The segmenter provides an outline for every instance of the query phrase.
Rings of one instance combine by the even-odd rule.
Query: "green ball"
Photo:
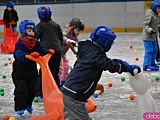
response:
[[[157,65],[160,65],[160,62],[157,62]]]
[[[4,92],[4,89],[2,88],[0,88],[0,92]]]
[[[159,76],[155,76],[155,80],[158,81],[159,80]]]
[[[38,97],[35,97],[34,100],[34,102],[38,102],[39,101]]]
[[[89,115],[89,120],[93,120],[92,119]]]
[[[125,81],[125,77],[121,77],[121,81]]]
[[[8,64],[9,63],[4,63],[4,66],[7,66]]]
[[[3,96],[4,96],[4,92],[0,92],[0,95]]]
[[[6,77],[6,75],[2,75],[2,78],[5,79]]]

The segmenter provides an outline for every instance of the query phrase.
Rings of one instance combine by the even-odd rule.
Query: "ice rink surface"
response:
[[[93,120],[140,120],[139,115],[140,107],[138,103],[139,99],[139,96],[134,92],[129,83],[129,78],[127,73],[118,74],[116,73],[109,73],[108,71],[104,71],[100,80],[99,83],[103,84],[105,89],[104,93],[97,98],[94,98],[92,95],[91,98],[97,105],[97,110],[91,113],[90,114]],[[33,102],[33,108],[34,110],[32,115],[31,115],[26,112],[25,111],[25,115],[20,118],[16,114],[14,110],[14,98],[13,94],[14,86],[12,82],[11,76],[12,68],[12,64],[8,64],[7,66],[3,65],[7,62],[8,62],[8,58],[12,58],[13,61],[13,55],[11,54],[5,54],[1,53],[0,56],[0,88],[4,88],[4,96],[0,96],[0,119],[2,119],[4,115],[8,115],[17,119],[15,120],[29,120],[31,116],[40,115],[44,114],[43,106],[43,102],[39,102],[37,103]],[[140,33],[117,33],[117,38],[109,53],[106,53],[109,58],[115,58],[124,60],[130,63],[131,64],[136,64],[142,67],[143,62],[144,50],[143,44]],[[155,78],[156,76],[160,76],[160,71],[156,71],[158,72],[143,72],[151,81],[151,86],[149,90],[155,101],[158,106],[159,108],[160,106],[160,85],[159,81],[156,81]],[[70,49],[67,54],[67,58],[68,58],[70,62],[70,66],[74,66],[73,65],[76,59],[76,57],[72,52]],[[89,38],[89,34],[81,34],[79,37],[80,40]],[[130,93],[135,95],[135,99],[130,101],[129,97]],[[113,86],[112,87],[108,87],[108,82],[112,82]],[[121,81],[121,77],[125,77],[125,81]],[[7,76],[4,80],[3,76],[5,75]],[[138,58],[139,60],[137,61],[134,59]],[[130,46],[134,47],[131,50]],[[2,42],[2,38],[0,38],[1,40]]]

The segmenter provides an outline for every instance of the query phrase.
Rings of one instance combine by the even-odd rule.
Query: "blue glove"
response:
[[[126,65],[126,66],[130,64],[129,63],[120,59],[117,59],[117,61],[118,63]]]
[[[126,66],[126,70],[123,72],[130,72],[131,75],[134,76],[134,71],[133,73],[134,69],[135,69],[139,70],[138,71],[139,74],[141,72],[141,68],[137,65],[131,65],[127,62],[119,59],[117,59],[117,62],[121,64],[124,64]]]
[[[126,65],[126,71],[124,72],[130,72],[131,75],[134,76],[134,69],[137,69],[139,74],[141,72],[141,68],[137,65],[128,65],[130,64]]]

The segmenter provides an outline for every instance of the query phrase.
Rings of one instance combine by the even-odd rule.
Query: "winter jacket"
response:
[[[68,44],[66,43],[67,39],[70,39],[75,41],[78,42],[78,40],[77,36],[73,35],[74,34],[69,33],[68,29],[63,29],[63,41],[62,52],[62,56],[65,56],[69,48],[70,48]]]
[[[149,9],[146,14],[145,17],[145,21],[143,23],[142,39],[143,40],[151,41],[155,41],[157,37],[159,26],[159,19],[160,19],[156,13],[155,13],[150,9]],[[152,29],[153,30],[157,33],[152,34],[150,33]]]
[[[39,39],[40,39],[41,44],[48,49],[54,49],[56,53],[57,52],[61,52],[63,40],[63,36],[62,31],[59,25],[56,23],[51,19],[47,20],[43,20],[39,22],[36,26],[37,30],[37,33],[36,38]]]
[[[35,47],[32,48],[34,49],[29,49],[23,44],[21,40],[17,40],[19,41],[15,44],[14,59],[15,59],[13,63],[13,73],[16,73],[26,76],[38,75],[37,67],[35,62],[30,60],[24,57],[27,55],[33,52],[37,52],[42,56],[48,53],[48,50],[41,45],[39,41],[36,41],[36,43]]]
[[[12,11],[8,11],[6,8],[4,11],[3,18],[3,20],[5,24],[9,24],[9,21],[10,23],[13,19],[15,23],[16,26],[17,24],[18,19],[19,20],[16,10],[12,9]]]
[[[126,70],[126,66],[125,65],[121,65],[114,60],[111,59],[106,56],[105,52],[103,52],[101,48],[98,46],[94,44],[89,40],[85,41],[80,41],[78,45],[78,58],[75,63],[73,69],[69,74],[64,85],[62,90],[63,94],[64,94],[77,100],[79,100],[85,102],[94,92],[97,84],[101,76],[103,71],[109,70],[109,72],[113,73],[118,72],[116,73],[121,73],[125,71]]]

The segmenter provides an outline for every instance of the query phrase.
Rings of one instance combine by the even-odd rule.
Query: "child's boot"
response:
[[[143,71],[157,71],[154,69],[157,69],[153,66],[143,66]]]
[[[159,70],[159,66],[155,64],[154,64],[151,66],[155,67],[155,71],[158,71]]]
[[[24,110],[23,109],[21,110],[16,111],[17,114],[21,116],[22,116],[23,113],[24,115]]]
[[[33,108],[28,106],[26,109],[30,114],[32,114]]]

